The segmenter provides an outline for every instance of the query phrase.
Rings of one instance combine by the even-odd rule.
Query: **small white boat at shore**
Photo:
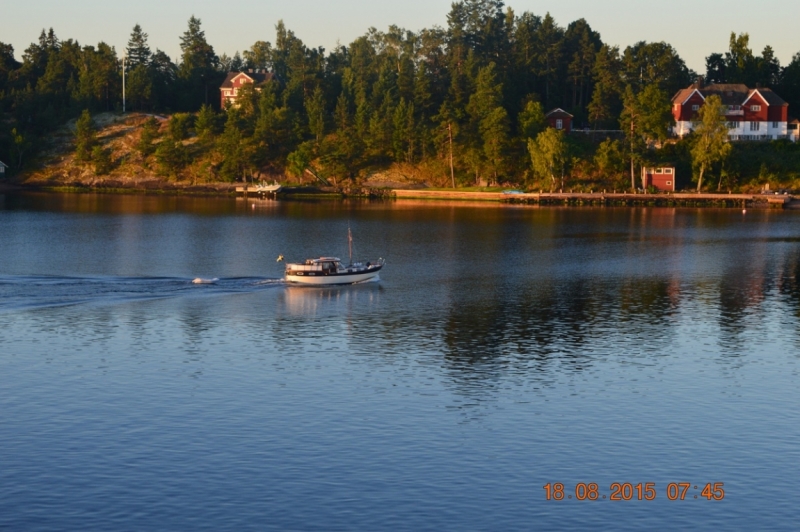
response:
[[[344,265],[338,257],[324,257],[308,259],[303,263],[287,263],[285,270],[285,280],[290,283],[313,285],[341,285],[358,283],[375,280],[379,280],[379,273],[386,262],[382,258],[372,261],[352,261],[352,237],[348,229],[348,238],[350,254],[350,264]],[[283,256],[279,256],[278,261],[283,260]]]
[[[282,185],[277,183],[269,184],[262,182],[255,187],[255,191],[258,193],[277,193],[282,189]]]

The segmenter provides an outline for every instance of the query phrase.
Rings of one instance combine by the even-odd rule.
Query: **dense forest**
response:
[[[464,0],[453,3],[445,26],[411,32],[391,25],[384,33],[373,28],[350,44],[330,50],[309,47],[279,21],[273,42],[259,41],[240,54],[219,56],[205,37],[200,20],[192,16],[180,40],[181,56],[175,59],[149,46],[146,32],[137,23],[123,54],[103,42],[93,46],[58,38],[54,30],[45,31],[17,58],[11,45],[0,43],[0,158],[19,173],[39,164],[50,133],[75,118],[75,160],[104,174],[120,163],[99,143],[92,115],[121,112],[124,67],[127,111],[170,116],[168,122],[142,118],[135,157],[168,178],[181,179],[189,168],[203,168],[204,180],[236,181],[266,175],[305,176],[338,185],[358,182],[376,171],[399,166],[433,183],[467,186],[482,183],[513,183],[530,187],[630,187],[639,165],[666,160],[679,166],[684,176],[715,175],[714,185],[735,188],[756,180],[791,180],[800,175],[800,153],[790,142],[738,143],[704,162],[696,135],[681,141],[669,140],[671,96],[697,79],[671,45],[663,42],[638,42],[623,49],[607,45],[583,18],[562,27],[550,14],[516,13],[498,0]],[[727,52],[709,54],[704,75],[708,82],[771,86],[794,109],[800,109],[800,53],[782,67],[769,45],[758,55],[750,49],[748,34],[731,35]],[[219,87],[228,72],[262,68],[275,74],[274,81],[246,89],[238,106],[219,110]],[[575,127],[585,131],[568,135],[545,127],[544,114],[557,106],[573,114]]]

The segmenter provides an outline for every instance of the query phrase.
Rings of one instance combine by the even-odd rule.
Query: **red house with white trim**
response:
[[[239,90],[246,84],[255,84],[256,90],[260,90],[263,85],[273,80],[277,79],[275,74],[264,69],[250,69],[246,72],[229,72],[226,78],[220,88],[221,96],[220,105],[223,110],[228,105],[236,105],[236,101],[238,97]]]
[[[770,89],[761,87],[752,89],[743,84],[714,84],[706,86],[701,81],[679,91],[672,99],[672,113],[675,120],[673,131],[677,136],[682,137],[690,133],[697,118],[697,112],[709,96],[714,95],[719,96],[725,108],[725,116],[729,129],[728,140],[775,140],[783,138],[791,138],[788,131],[788,103]]]
[[[560,108],[557,108],[550,111],[545,115],[545,119],[550,127],[561,130],[563,130],[567,133],[571,132],[573,115]]]

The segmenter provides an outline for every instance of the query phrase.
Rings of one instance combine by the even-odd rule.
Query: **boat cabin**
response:
[[[340,258],[331,257],[321,257],[317,259],[307,259],[304,264],[287,264],[287,271],[301,275],[327,275],[334,274],[343,269]]]

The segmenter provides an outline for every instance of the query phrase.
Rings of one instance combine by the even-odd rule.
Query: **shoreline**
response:
[[[316,187],[287,187],[276,199],[377,199],[403,201],[408,200],[437,202],[442,200],[455,201],[547,206],[621,206],[636,207],[645,206],[668,207],[761,208],[800,209],[800,198],[794,195],[760,194],[734,194],[683,192],[653,194],[645,193],[605,192],[575,193],[552,193],[544,192],[507,194],[502,192],[476,191],[466,191],[447,189],[368,189],[370,188],[326,190]],[[198,185],[177,185],[167,186],[162,182],[155,186],[129,186],[49,185],[0,182],[0,193],[29,192],[87,194],[220,197],[244,197],[235,190],[243,185],[235,183],[217,183]]]

